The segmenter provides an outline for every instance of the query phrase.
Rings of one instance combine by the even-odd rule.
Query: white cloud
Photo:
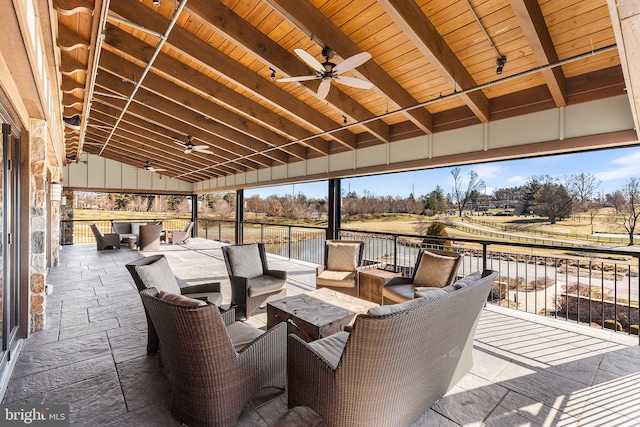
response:
[[[640,174],[640,169],[638,165],[640,164],[640,151],[636,151],[628,155],[614,159],[610,163],[611,169],[598,172],[594,174],[598,180],[605,181],[609,181],[623,179],[627,179]]]
[[[514,186],[519,186],[523,185],[526,181],[527,177],[526,179],[525,177],[518,175],[515,176],[507,177],[506,182],[513,185]]]
[[[480,178],[486,181],[487,180],[500,176],[502,172],[502,167],[498,165],[488,164],[484,164],[480,165],[474,166],[473,170],[477,173]]]

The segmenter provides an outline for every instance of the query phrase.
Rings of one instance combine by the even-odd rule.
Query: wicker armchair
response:
[[[100,227],[96,224],[90,224],[90,227],[95,238],[98,251],[103,250],[110,247],[114,249],[120,249],[120,237],[118,233],[103,233]]]
[[[160,250],[160,242],[162,231],[162,224],[149,224],[147,225],[141,225],[139,228],[139,233],[138,246],[141,251],[150,250]]]
[[[326,287],[332,290],[347,294],[352,296],[359,297],[359,271],[363,263],[364,247],[364,242],[360,241],[336,240],[327,240],[325,247],[325,264],[317,268],[316,288]]]
[[[473,363],[472,354],[473,342],[478,319],[497,273],[488,271],[482,277],[479,271],[453,284],[448,290],[438,289],[435,297],[419,297],[400,304],[373,308],[365,315],[358,315],[351,332],[343,332],[308,343],[294,335],[288,336],[288,407],[307,406],[319,413],[329,426],[410,426],[468,372]]]
[[[193,298],[203,299],[215,305],[220,305],[222,302],[222,295],[219,282],[194,285],[180,287],[177,280],[170,267],[164,255],[152,255],[126,264],[127,269],[133,278],[139,292],[148,288],[155,288],[161,291],[163,290],[175,294],[181,294]],[[152,353],[158,352],[159,348],[159,342],[157,333],[155,327],[148,314],[145,309],[148,327],[148,331],[147,352]]]
[[[188,222],[182,230],[167,230],[167,238],[171,244],[187,244],[191,236],[192,229],[194,225],[194,222]]]
[[[393,304],[403,302],[414,298],[414,294],[424,288],[435,287],[443,287],[449,285],[454,282],[457,276],[457,272],[462,259],[459,253],[451,251],[428,249],[421,249],[418,254],[412,277],[401,277],[391,279],[382,290],[383,304]]]
[[[144,306],[157,328],[164,359],[169,365],[171,385],[170,411],[182,423],[191,427],[204,426],[234,426],[244,406],[255,392],[263,388],[274,387],[284,390],[286,386],[286,325],[282,323],[265,332],[240,322],[235,322],[233,310],[222,315],[217,307],[211,305],[195,306],[161,300],[156,289],[147,289],[140,293]],[[253,336],[249,343],[234,340]]]
[[[270,301],[286,297],[286,286],[287,272],[282,270],[272,270],[268,268],[265,249],[263,244],[247,244],[239,245],[222,246],[222,250],[230,281],[232,294],[231,299],[231,305],[238,308],[242,314],[248,319],[254,310]]]

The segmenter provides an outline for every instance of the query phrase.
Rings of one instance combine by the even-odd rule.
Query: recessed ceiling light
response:
[[[160,0],[153,0],[152,4],[157,7],[160,6]]]

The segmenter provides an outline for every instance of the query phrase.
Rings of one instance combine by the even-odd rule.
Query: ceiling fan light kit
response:
[[[341,74],[354,69],[371,59],[371,55],[367,52],[362,52],[352,56],[337,64],[330,61],[333,57],[335,53],[330,47],[323,47],[322,52],[325,62],[321,63],[309,53],[299,48],[294,50],[299,57],[316,72],[315,76],[297,76],[277,79],[278,82],[297,82],[320,79],[322,80],[318,88],[317,94],[318,98],[325,99],[329,91],[331,81],[334,80],[338,83],[348,86],[361,89],[369,89],[373,87],[372,83],[366,80],[353,77],[341,76]]]

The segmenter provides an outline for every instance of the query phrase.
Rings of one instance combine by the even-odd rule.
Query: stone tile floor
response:
[[[48,280],[54,289],[47,302],[47,325],[45,330],[31,335],[25,342],[4,398],[4,403],[69,403],[71,408],[71,426],[178,426],[168,411],[169,383],[158,371],[156,355],[146,355],[146,321],[140,300],[124,263],[148,254],[126,249],[97,251],[94,245],[63,246],[59,265],[51,269]],[[476,335],[473,370],[413,426],[635,426],[640,425],[640,404],[636,403],[640,390],[640,348],[637,338],[488,305],[483,312]],[[230,292],[220,244],[193,238],[188,246],[163,246],[160,251],[166,255],[177,277],[187,283],[221,281],[227,304]],[[269,399],[256,399],[246,406],[239,421],[240,426],[275,426],[286,411],[286,393]],[[288,296],[314,289],[314,265],[270,256],[269,267],[289,270]],[[265,327],[267,311],[260,308],[249,321],[254,326]]]

